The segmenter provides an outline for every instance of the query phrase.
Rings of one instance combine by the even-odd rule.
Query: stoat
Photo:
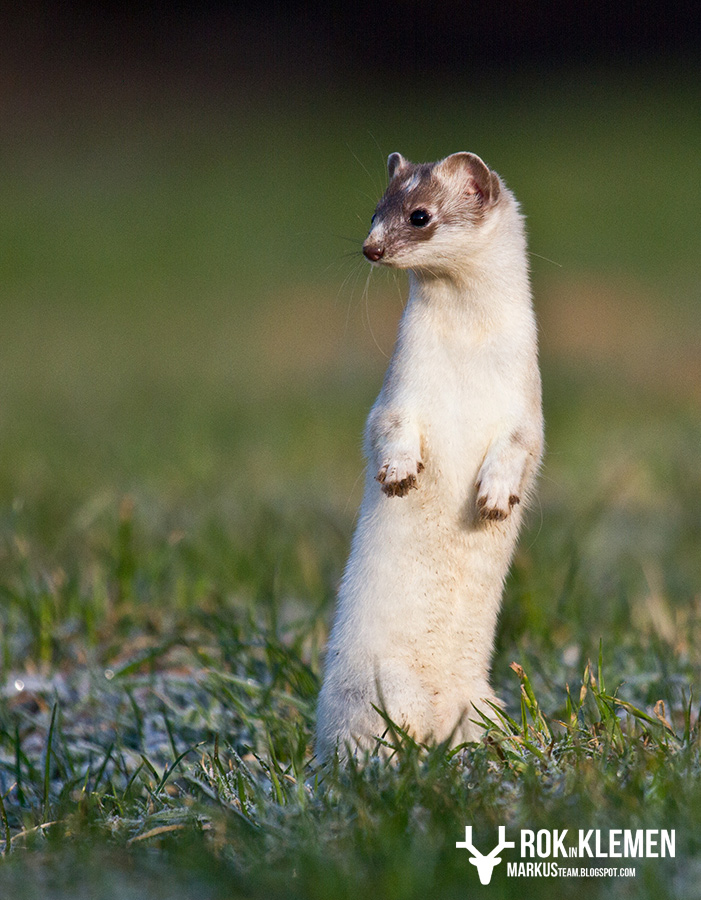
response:
[[[388,156],[389,186],[376,208],[363,252],[373,265],[408,270],[410,288],[395,347],[380,394],[370,412],[365,433],[367,471],[363,501],[338,595],[336,613],[326,653],[325,676],[318,703],[316,752],[319,759],[377,747],[388,726],[375,705],[418,740],[464,742],[479,737],[474,706],[493,714],[484,701],[498,702],[489,685],[490,662],[504,581],[513,555],[520,523],[541,459],[543,443],[541,387],[523,219],[514,195],[477,155],[459,151],[436,163],[412,164],[396,152]]]

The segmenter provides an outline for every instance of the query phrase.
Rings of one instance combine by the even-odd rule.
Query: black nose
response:
[[[384,247],[377,245],[363,245],[363,252],[366,258],[371,261],[378,261],[384,254]]]

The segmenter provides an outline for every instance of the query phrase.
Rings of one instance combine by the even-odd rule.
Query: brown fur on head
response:
[[[498,175],[490,170],[480,157],[475,154],[463,151],[452,154],[433,166],[441,176],[453,179],[464,190],[467,195],[475,196],[483,207],[488,207],[494,204],[498,199],[501,185]]]
[[[475,227],[498,201],[501,193],[501,181],[476,154],[465,152],[455,153],[436,163],[413,164],[396,151],[388,157],[389,184],[375,211],[370,232],[362,250],[370,261],[402,266],[401,251],[411,246],[430,241],[440,227]]]

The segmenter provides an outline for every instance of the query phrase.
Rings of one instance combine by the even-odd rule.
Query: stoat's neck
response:
[[[438,317],[459,327],[473,325],[481,330],[517,325],[525,317],[532,316],[531,297],[525,238],[521,219],[515,209],[512,214],[502,218],[481,236],[479,243],[468,248],[456,247],[455,259],[435,271],[425,268],[409,271],[409,304],[432,318]]]

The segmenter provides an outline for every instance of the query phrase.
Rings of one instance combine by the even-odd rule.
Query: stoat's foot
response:
[[[505,480],[495,477],[485,476],[476,483],[477,493],[476,505],[479,518],[484,521],[502,521],[509,516],[514,506],[520,503],[520,497]]]
[[[389,496],[405,496],[412,489],[418,488],[418,476],[424,468],[423,462],[407,456],[389,459],[384,461],[375,479],[381,484],[382,491]]]

